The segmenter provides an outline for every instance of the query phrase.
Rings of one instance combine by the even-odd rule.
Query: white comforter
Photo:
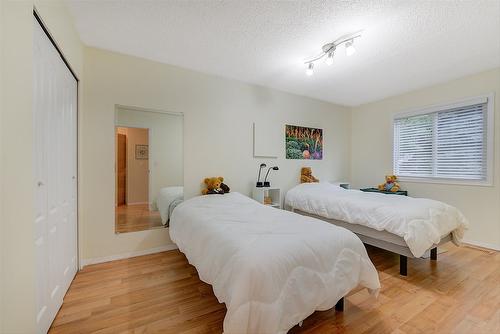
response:
[[[214,292],[219,301],[226,304],[227,311],[224,323],[224,333],[284,333],[316,310],[324,310],[332,308],[338,300],[359,284],[376,292],[380,286],[377,273],[358,237],[348,230],[312,218],[265,206],[238,193],[220,195],[208,195],[193,198],[180,204],[173,213],[170,222],[170,236],[191,263],[197,268],[200,278],[213,286]]]
[[[173,210],[183,199],[183,186],[172,186],[168,187],[161,188],[157,200],[157,206],[161,216],[162,224],[165,225],[168,223],[171,214]]]
[[[328,183],[300,184],[286,193],[285,206],[323,217],[366,226],[380,231],[384,230],[402,237],[415,257],[421,257],[433,244],[438,244],[441,238],[451,233],[455,243],[459,244],[468,225],[466,220],[459,210],[454,207],[438,201],[427,199],[364,192],[357,190],[349,190]]]

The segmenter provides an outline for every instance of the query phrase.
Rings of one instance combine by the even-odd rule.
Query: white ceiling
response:
[[[68,0],[68,5],[83,42],[87,45],[145,58],[194,70],[222,76],[345,105],[358,105],[492,68],[500,66],[500,0],[448,1],[403,0],[395,1],[119,1],[82,1]],[[316,65],[314,76],[305,76],[304,59],[318,54],[322,45],[343,35],[362,29],[364,34],[355,44],[358,53],[348,58],[341,48],[337,53],[334,65],[328,67],[322,62]]]

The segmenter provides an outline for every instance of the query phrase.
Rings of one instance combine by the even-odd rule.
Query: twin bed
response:
[[[158,209],[160,213],[161,219],[163,225],[168,227],[169,221],[173,211],[178,204],[182,203],[184,196],[184,190],[183,186],[170,186],[161,188],[156,201]]]
[[[284,333],[317,310],[326,310],[335,306],[350,291],[360,285],[376,293],[380,287],[377,271],[369,258],[362,242],[351,231],[318,220],[263,205],[239,193],[195,197],[177,206],[172,215],[170,223],[170,236],[198,272],[200,279],[212,285],[219,302],[226,304],[227,312],[224,321],[224,333]]]
[[[317,310],[342,309],[343,297],[358,286],[364,287],[376,295],[380,287],[377,271],[368,256],[362,241],[406,255],[418,257],[445,240],[459,241],[467,223],[458,210],[441,202],[408,198],[400,196],[380,197],[386,195],[344,190],[331,184],[302,184],[287,192],[285,205],[299,214],[266,206],[238,193],[195,197],[177,205],[170,218],[170,236],[198,272],[200,279],[212,285],[215,294],[219,301],[226,304],[227,312],[224,321],[224,333],[285,333]]]
[[[388,250],[400,255],[400,274],[407,276],[407,257],[419,258],[429,253],[432,260],[437,260],[437,246],[452,241],[459,245],[468,222],[459,210],[454,207],[438,201],[421,198],[414,198],[403,196],[388,196],[384,194],[364,192],[357,190],[350,190],[328,183],[310,183],[296,186],[287,193],[285,201],[285,208],[300,214],[317,218],[338,226],[344,227],[355,233],[364,243]]]

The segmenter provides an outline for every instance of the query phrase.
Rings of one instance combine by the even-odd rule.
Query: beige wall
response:
[[[470,228],[465,237],[467,241],[488,247],[500,249],[500,154],[498,154],[500,145],[500,68],[488,71],[417,91],[361,106],[353,109],[352,118],[352,148],[351,159],[353,185],[357,187],[372,186],[382,182],[384,175],[392,172],[392,121],[394,113],[435,104],[451,102],[462,99],[491,93],[495,93],[495,151],[494,186],[489,187],[481,186],[469,186],[402,182],[402,187],[409,191],[411,196],[420,197],[426,197],[443,201],[457,207],[466,215],[470,222]]]
[[[29,2],[10,2],[4,2],[4,14],[2,22],[4,34],[3,47],[3,70],[1,78],[3,82],[2,107],[2,128],[0,132],[2,147],[2,173],[10,176],[3,178],[2,191],[3,206],[1,222],[3,226],[2,231],[3,263],[2,296],[3,332],[24,330],[33,331],[35,321],[34,296],[34,260],[32,196],[32,119],[31,115],[32,69],[32,8]],[[16,145],[6,145],[7,141]]]
[[[2,314],[1,333],[34,333],[35,321],[34,265],[33,218],[32,115],[32,63],[33,7],[34,3],[47,26],[78,75],[82,75],[83,61],[82,47],[65,6],[61,1],[27,1],[2,1],[3,16],[0,23],[3,34],[2,47],[2,73],[1,128],[0,133],[2,174],[9,177],[3,177],[1,191],[2,207],[0,220],[2,233],[1,242],[3,261],[1,288],[2,301],[0,312]]]
[[[183,116],[179,114],[155,111],[147,111],[127,108],[119,105],[116,109],[116,124],[132,127],[140,127],[150,129],[149,140],[150,159],[149,162],[150,176],[149,187],[149,200],[154,210],[157,210],[156,200],[161,188],[169,186],[179,186],[183,185]]]
[[[336,105],[222,78],[186,70],[133,57],[86,47],[85,62],[84,117],[82,127],[83,150],[82,155],[81,210],[85,216],[81,222],[83,229],[83,259],[91,259],[163,246],[169,243],[168,230],[164,229],[114,235],[114,159],[114,112],[115,104],[184,113],[184,185],[187,198],[200,194],[201,180],[208,176],[223,175],[232,189],[249,195],[255,181],[259,163],[278,164],[281,170],[272,176],[272,182],[286,190],[297,183],[300,168],[306,164],[312,166],[316,175],[323,180],[332,180],[349,177],[350,119],[350,110]],[[324,128],[325,144],[324,160],[308,162],[284,159],[284,148],[277,159],[254,159],[252,155],[253,148],[252,125],[254,121],[274,122],[280,129],[285,123]]]

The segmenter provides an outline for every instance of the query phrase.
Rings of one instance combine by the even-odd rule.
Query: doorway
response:
[[[158,211],[153,211],[151,205],[149,197],[150,179],[149,152],[149,142],[150,132],[148,128],[117,126],[116,131],[116,211],[116,233],[123,233],[147,229],[156,226],[161,226],[161,219]]]

